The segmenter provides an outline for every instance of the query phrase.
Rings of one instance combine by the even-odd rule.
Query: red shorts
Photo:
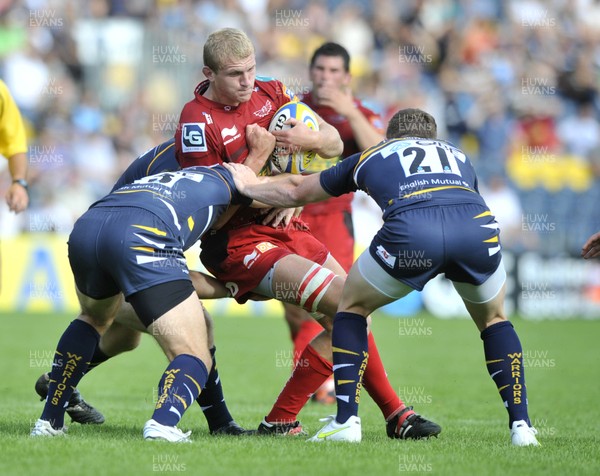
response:
[[[306,211],[302,213],[301,217],[308,225],[315,238],[322,242],[344,269],[348,272],[353,264],[354,258],[354,242],[352,216],[350,211],[342,210],[336,210],[331,213],[322,213],[312,214]]]
[[[234,229],[207,234],[202,240],[201,260],[208,270],[218,279],[226,284],[231,291],[236,301],[243,303],[249,300],[247,294],[256,288],[264,277],[277,261],[290,254],[295,254],[308,259],[320,265],[324,264],[329,253],[326,247],[314,237],[304,222],[297,218],[293,218],[288,228],[275,228],[258,224],[252,224]]]

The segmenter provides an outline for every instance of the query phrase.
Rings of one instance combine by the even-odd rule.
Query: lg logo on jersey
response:
[[[192,152],[207,152],[207,147],[205,137],[205,123],[184,123],[182,126],[182,149],[183,153]]]

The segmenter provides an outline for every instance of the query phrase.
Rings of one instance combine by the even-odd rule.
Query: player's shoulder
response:
[[[259,91],[264,93],[275,99],[280,99],[284,102],[288,102],[294,100],[296,97],[294,92],[281,81],[275,78],[266,76],[257,76],[255,79],[255,91]]]

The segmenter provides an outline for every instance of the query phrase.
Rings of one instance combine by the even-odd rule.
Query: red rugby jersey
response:
[[[224,162],[243,162],[249,153],[245,136],[245,126],[255,123],[265,128],[269,126],[271,119],[278,108],[294,98],[294,94],[290,91],[278,80],[257,79],[250,100],[235,107],[217,103],[202,96],[209,86],[208,79],[196,87],[195,98],[187,103],[182,110],[175,135],[176,157],[181,167],[218,164]]]
[[[267,129],[275,112],[284,104],[294,99],[294,94],[276,79],[257,78],[250,100],[237,106],[224,105],[208,99],[203,96],[209,85],[208,79],[196,86],[194,99],[186,103],[181,113],[175,136],[176,158],[182,168],[198,165],[212,165],[224,162],[244,162],[249,152],[246,141],[245,132],[246,125],[255,123]],[[234,227],[257,221],[261,214],[260,210],[243,207],[229,221],[225,228]]]

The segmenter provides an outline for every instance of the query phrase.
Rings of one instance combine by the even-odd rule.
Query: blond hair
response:
[[[232,60],[241,60],[247,58],[255,52],[253,44],[248,37],[243,31],[233,28],[223,28],[210,34],[204,46],[203,52],[204,58],[204,65],[208,67],[214,72],[218,72],[221,67],[227,62]]]

